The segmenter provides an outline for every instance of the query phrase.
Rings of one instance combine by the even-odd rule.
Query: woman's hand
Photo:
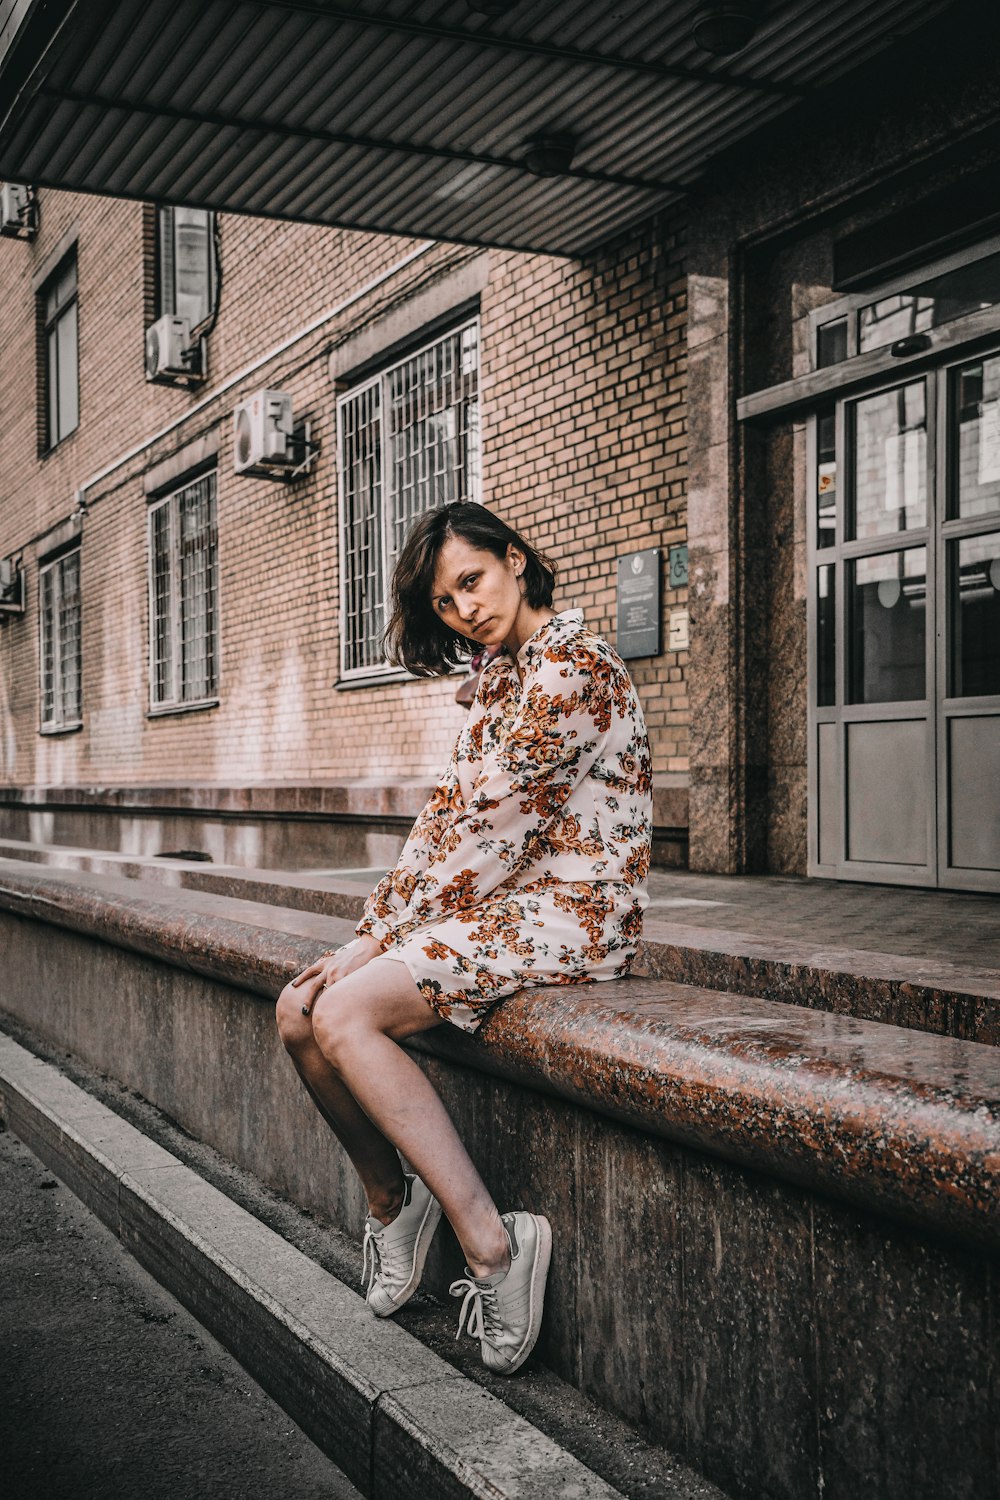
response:
[[[324,990],[377,957],[383,952],[380,942],[374,938],[366,935],[357,937],[334,953],[323,956],[304,970],[291,981],[292,986],[302,988],[302,1014],[309,1015],[318,996]]]

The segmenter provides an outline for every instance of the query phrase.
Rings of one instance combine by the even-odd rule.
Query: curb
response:
[[[473,1496],[488,1500],[613,1500],[621,1494],[551,1439],[394,1324],[373,1319],[363,1299],[115,1113],[8,1037],[0,1035],[0,1108],[10,1128],[121,1241],[125,1248],[227,1348],[355,1485],[374,1500],[424,1494],[450,1500]]]

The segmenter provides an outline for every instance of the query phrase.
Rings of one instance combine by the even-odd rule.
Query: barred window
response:
[[[44,731],[77,727],[82,717],[81,658],[80,550],[76,548],[39,570],[41,704],[41,726]]]
[[[216,507],[216,474],[212,471],[155,503],[150,512],[150,696],[152,708],[172,708],[214,700],[217,690],[217,603],[218,581]]]
[[[478,322],[473,321],[441,338],[342,397],[338,403],[341,587],[341,670],[344,677],[374,675],[388,670],[380,647],[386,620],[387,582],[412,521],[427,510],[452,501],[479,499]]]

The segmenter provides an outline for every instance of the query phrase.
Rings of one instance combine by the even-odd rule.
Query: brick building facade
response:
[[[42,189],[34,238],[0,242],[0,400],[4,409],[0,551],[23,567],[27,609],[0,624],[0,780],[8,788],[174,787],[194,782],[224,787],[430,778],[440,768],[464,711],[454,703],[455,683],[341,675],[337,398],[460,325],[478,321],[479,495],[548,552],[558,565],[557,606],[581,605],[593,627],[615,640],[615,560],[624,553],[685,542],[685,291],[682,224],[657,221],[587,263],[223,215],[216,220],[217,295],[207,334],[208,378],[187,388],[148,382],[143,365],[143,335],[157,312],[157,209],[153,206]],[[192,705],[155,702],[150,512],[164,497],[213,472],[217,558],[215,685]],[[668,858],[681,858],[688,721],[683,651],[666,652],[632,663],[651,731],[662,823],[676,830]],[[258,389],[287,391],[319,450],[310,470],[289,484],[233,472],[233,407]],[[79,551],[79,715],[68,724],[43,723],[42,576],[53,558]],[[79,356],[79,424],[55,443],[46,441],[46,343],[39,311],[52,277],[75,261]],[[684,606],[683,589],[666,590],[664,613]]]
[[[268,810],[325,809],[321,787],[354,787],[368,817],[392,804],[400,823],[440,761],[460,719],[451,684],[393,680],[371,655],[393,527],[440,494],[412,465],[430,462],[538,540],[559,563],[559,605],[581,604],[594,628],[616,640],[617,560],[645,548],[660,549],[662,651],[629,660],[651,728],[658,859],[696,868],[1000,891],[1000,555],[1000,243],[993,205],[1000,180],[999,18],[968,0],[908,6],[766,8],[721,64],[665,9],[637,3],[618,16],[585,5],[556,46],[539,14],[513,16],[504,35],[468,18],[456,34],[436,17],[296,17],[275,4],[277,34],[340,67],[344,27],[379,35],[421,97],[399,113],[399,140],[353,136],[355,102],[317,77],[315,92],[339,130],[305,128],[289,54],[264,47],[265,18],[254,19],[255,156],[247,159],[222,115],[121,89],[132,155],[103,148],[91,173],[86,109],[115,110],[71,85],[87,58],[62,51],[66,159],[53,164],[31,129],[51,84],[10,113],[7,154],[39,188],[40,228],[30,244],[0,241],[3,430],[0,559],[25,562],[27,613],[0,621],[0,779],[8,805],[45,809],[57,788],[132,787],[135,801],[191,780],[237,794],[275,782],[303,793]],[[145,201],[167,152],[141,149],[148,120],[177,148],[176,199],[218,214],[218,302],[206,325],[210,377],[192,391],[146,383],[140,356],[163,266],[154,254],[163,206]],[[218,530],[217,683],[198,706],[152,701],[151,669],[176,678],[178,642],[151,636],[149,513],[214,466],[218,478],[189,499]],[[233,473],[232,408],[257,389],[286,390],[321,448],[308,475],[287,486]],[[79,532],[83,695],[79,726],[39,725],[74,670],[39,671],[39,597],[73,614],[77,574],[39,578]],[[456,394],[395,472],[374,474],[376,433],[419,360],[443,361]],[[518,109],[469,80],[445,145],[423,134],[441,104],[428,58],[435,46],[454,51],[456,69],[490,67],[520,90]],[[42,386],[79,309],[79,426],[39,457],[39,431],[64,415]],[[584,155],[544,162],[525,122],[551,107]],[[309,165],[261,206],[262,169],[295,149]],[[464,110],[491,141],[507,132],[509,151],[470,148]],[[399,504],[378,536],[357,508],[386,506]],[[311,218],[310,225],[239,216],[233,206]],[[667,623],[690,619],[689,645],[672,649]],[[276,124],[270,101],[278,75],[287,119]],[[619,32],[591,51],[590,22]],[[73,196],[79,183],[135,200]],[[688,549],[687,570],[665,568],[673,547]],[[25,27],[22,65],[41,68]],[[363,221],[395,235],[324,226]],[[161,596],[178,584],[161,557]],[[211,42],[228,68],[224,27]]]

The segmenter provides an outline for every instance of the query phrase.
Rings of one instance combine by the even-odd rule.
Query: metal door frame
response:
[[[807,575],[807,870],[810,875],[885,883],[1000,892],[1000,873],[961,869],[949,866],[948,725],[955,719],[1000,713],[1000,695],[965,700],[947,697],[949,609],[947,574],[947,545],[955,539],[1000,530],[1000,511],[987,520],[948,521],[948,415],[952,372],[972,362],[1000,356],[1000,300],[930,328],[917,349],[881,347],[859,353],[856,315],[861,306],[916,287],[922,282],[1000,252],[1000,237],[994,236],[868,287],[818,305],[808,313],[811,367],[807,372],[736,398],[737,423],[792,423],[796,434],[805,430]],[[927,697],[921,703],[878,705],[846,705],[845,562],[886,548],[889,536],[872,545],[844,543],[848,463],[844,415],[848,403],[922,378],[927,382],[928,474],[928,527],[896,534],[896,548],[923,544],[927,550]],[[925,783],[934,790],[928,810],[928,863],[920,867],[845,860],[847,724],[866,720],[900,718],[916,713],[929,725]],[[836,422],[837,510],[834,546],[817,550],[817,416],[833,408]],[[832,564],[835,590],[835,703],[818,708],[817,568]],[[819,736],[824,727],[833,725],[839,790],[835,814],[837,858],[821,860]],[[821,367],[815,363],[818,327],[847,317],[847,354],[841,362]]]
[[[937,879],[936,744],[935,714],[937,657],[931,614],[936,599],[937,555],[934,540],[938,494],[938,461],[936,424],[938,378],[936,370],[913,371],[897,367],[888,369],[882,383],[835,397],[835,446],[837,457],[837,501],[834,546],[818,549],[815,483],[818,447],[817,436],[818,413],[812,413],[807,422],[808,561],[807,606],[808,650],[808,874],[884,884],[934,885]],[[845,581],[850,561],[920,547],[926,550],[925,698],[877,704],[848,703],[848,608]],[[918,720],[925,724],[924,785],[928,789],[925,832],[927,859],[923,864],[891,863],[848,859],[847,854],[849,795],[848,739],[850,724]],[[863,399],[920,382],[925,384],[927,525],[877,537],[845,539],[847,511],[853,501],[854,441],[847,418],[847,407]],[[818,708],[817,569],[825,564],[834,566],[835,704]],[[837,780],[836,829],[837,859],[820,863],[819,730],[822,724],[834,724]]]
[[[954,477],[954,459],[949,449],[953,393],[956,377],[964,366],[1000,357],[1000,341],[993,348],[949,360],[938,367],[938,394],[935,424],[944,439],[938,443],[936,487],[940,500],[940,520],[935,529],[939,562],[935,597],[937,682],[936,725],[938,855],[937,884],[942,888],[1000,892],[1000,871],[978,870],[950,865],[950,797],[949,724],[959,718],[1000,716],[1000,694],[960,698],[949,696],[949,669],[948,652],[952,610],[948,592],[947,552],[950,542],[1000,531],[1000,498],[994,511],[987,516],[964,519],[948,517],[948,504]]]

